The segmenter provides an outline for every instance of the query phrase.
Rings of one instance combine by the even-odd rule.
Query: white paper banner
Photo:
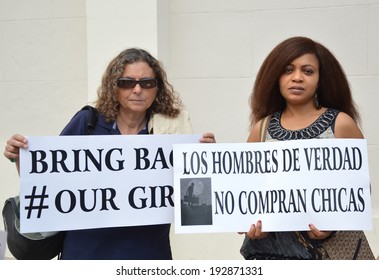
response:
[[[221,144],[174,144],[175,229],[175,233],[226,232],[245,232],[260,219],[264,231],[280,231],[309,230],[310,222],[321,230],[372,230],[370,187],[366,139],[316,139],[309,140],[256,143]]]
[[[132,135],[128,136],[50,136],[28,137],[29,146],[27,150],[21,149],[20,202],[21,232],[28,232],[52,231],[78,229],[105,227],[160,224],[174,222],[173,181],[173,156],[172,151],[174,143],[195,143],[199,141],[201,135]]]

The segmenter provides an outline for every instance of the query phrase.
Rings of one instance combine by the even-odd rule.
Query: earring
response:
[[[320,109],[320,106],[318,98],[318,87],[317,87],[314,95],[314,99],[315,105],[317,109]]]

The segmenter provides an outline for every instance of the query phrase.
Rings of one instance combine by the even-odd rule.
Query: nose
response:
[[[303,81],[303,73],[300,71],[298,70],[293,72],[292,80],[297,82],[302,81]]]
[[[138,94],[140,94],[142,90],[142,89],[139,83],[138,83],[134,86],[133,91],[133,93]]]

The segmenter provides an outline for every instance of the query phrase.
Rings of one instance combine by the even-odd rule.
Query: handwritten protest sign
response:
[[[173,180],[173,143],[195,143],[199,141],[201,135],[137,135],[123,136],[52,136],[28,137],[29,146],[27,150],[21,149],[20,196],[20,206],[21,232],[53,231],[90,228],[157,224],[170,223],[174,221]]]
[[[310,230],[308,224],[312,223],[321,230],[372,230],[370,187],[366,140],[358,139],[317,139],[311,140],[253,143],[219,144],[174,144],[175,229],[175,233],[216,232],[246,232],[251,225],[261,220],[264,231]]]

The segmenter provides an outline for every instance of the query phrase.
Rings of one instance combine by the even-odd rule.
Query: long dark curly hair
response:
[[[103,76],[101,85],[97,91],[98,98],[95,105],[99,112],[105,116],[106,121],[110,122],[116,120],[119,110],[120,105],[117,99],[117,94],[119,89],[117,85],[117,81],[123,74],[127,64],[132,64],[136,62],[145,62],[152,68],[158,83],[157,95],[153,103],[148,110],[148,114],[160,113],[167,116],[176,117],[180,112],[182,108],[182,102],[178,94],[174,90],[173,86],[167,81],[167,75],[161,63],[149,53],[145,50],[137,48],[130,48],[123,51],[110,62]]]
[[[305,54],[314,54],[317,58],[319,62],[319,72],[318,101],[320,106],[336,109],[346,113],[360,124],[360,117],[355,103],[352,98],[350,87],[346,76],[342,67],[334,55],[325,47],[319,43],[305,37],[297,36],[285,40],[276,46],[269,54],[264,61],[257,75],[250,99],[251,114],[250,115],[250,126],[252,126],[258,121],[266,116],[278,111],[283,111],[286,105],[285,101],[280,92],[279,85],[279,78],[284,73],[285,67],[297,58]]]

